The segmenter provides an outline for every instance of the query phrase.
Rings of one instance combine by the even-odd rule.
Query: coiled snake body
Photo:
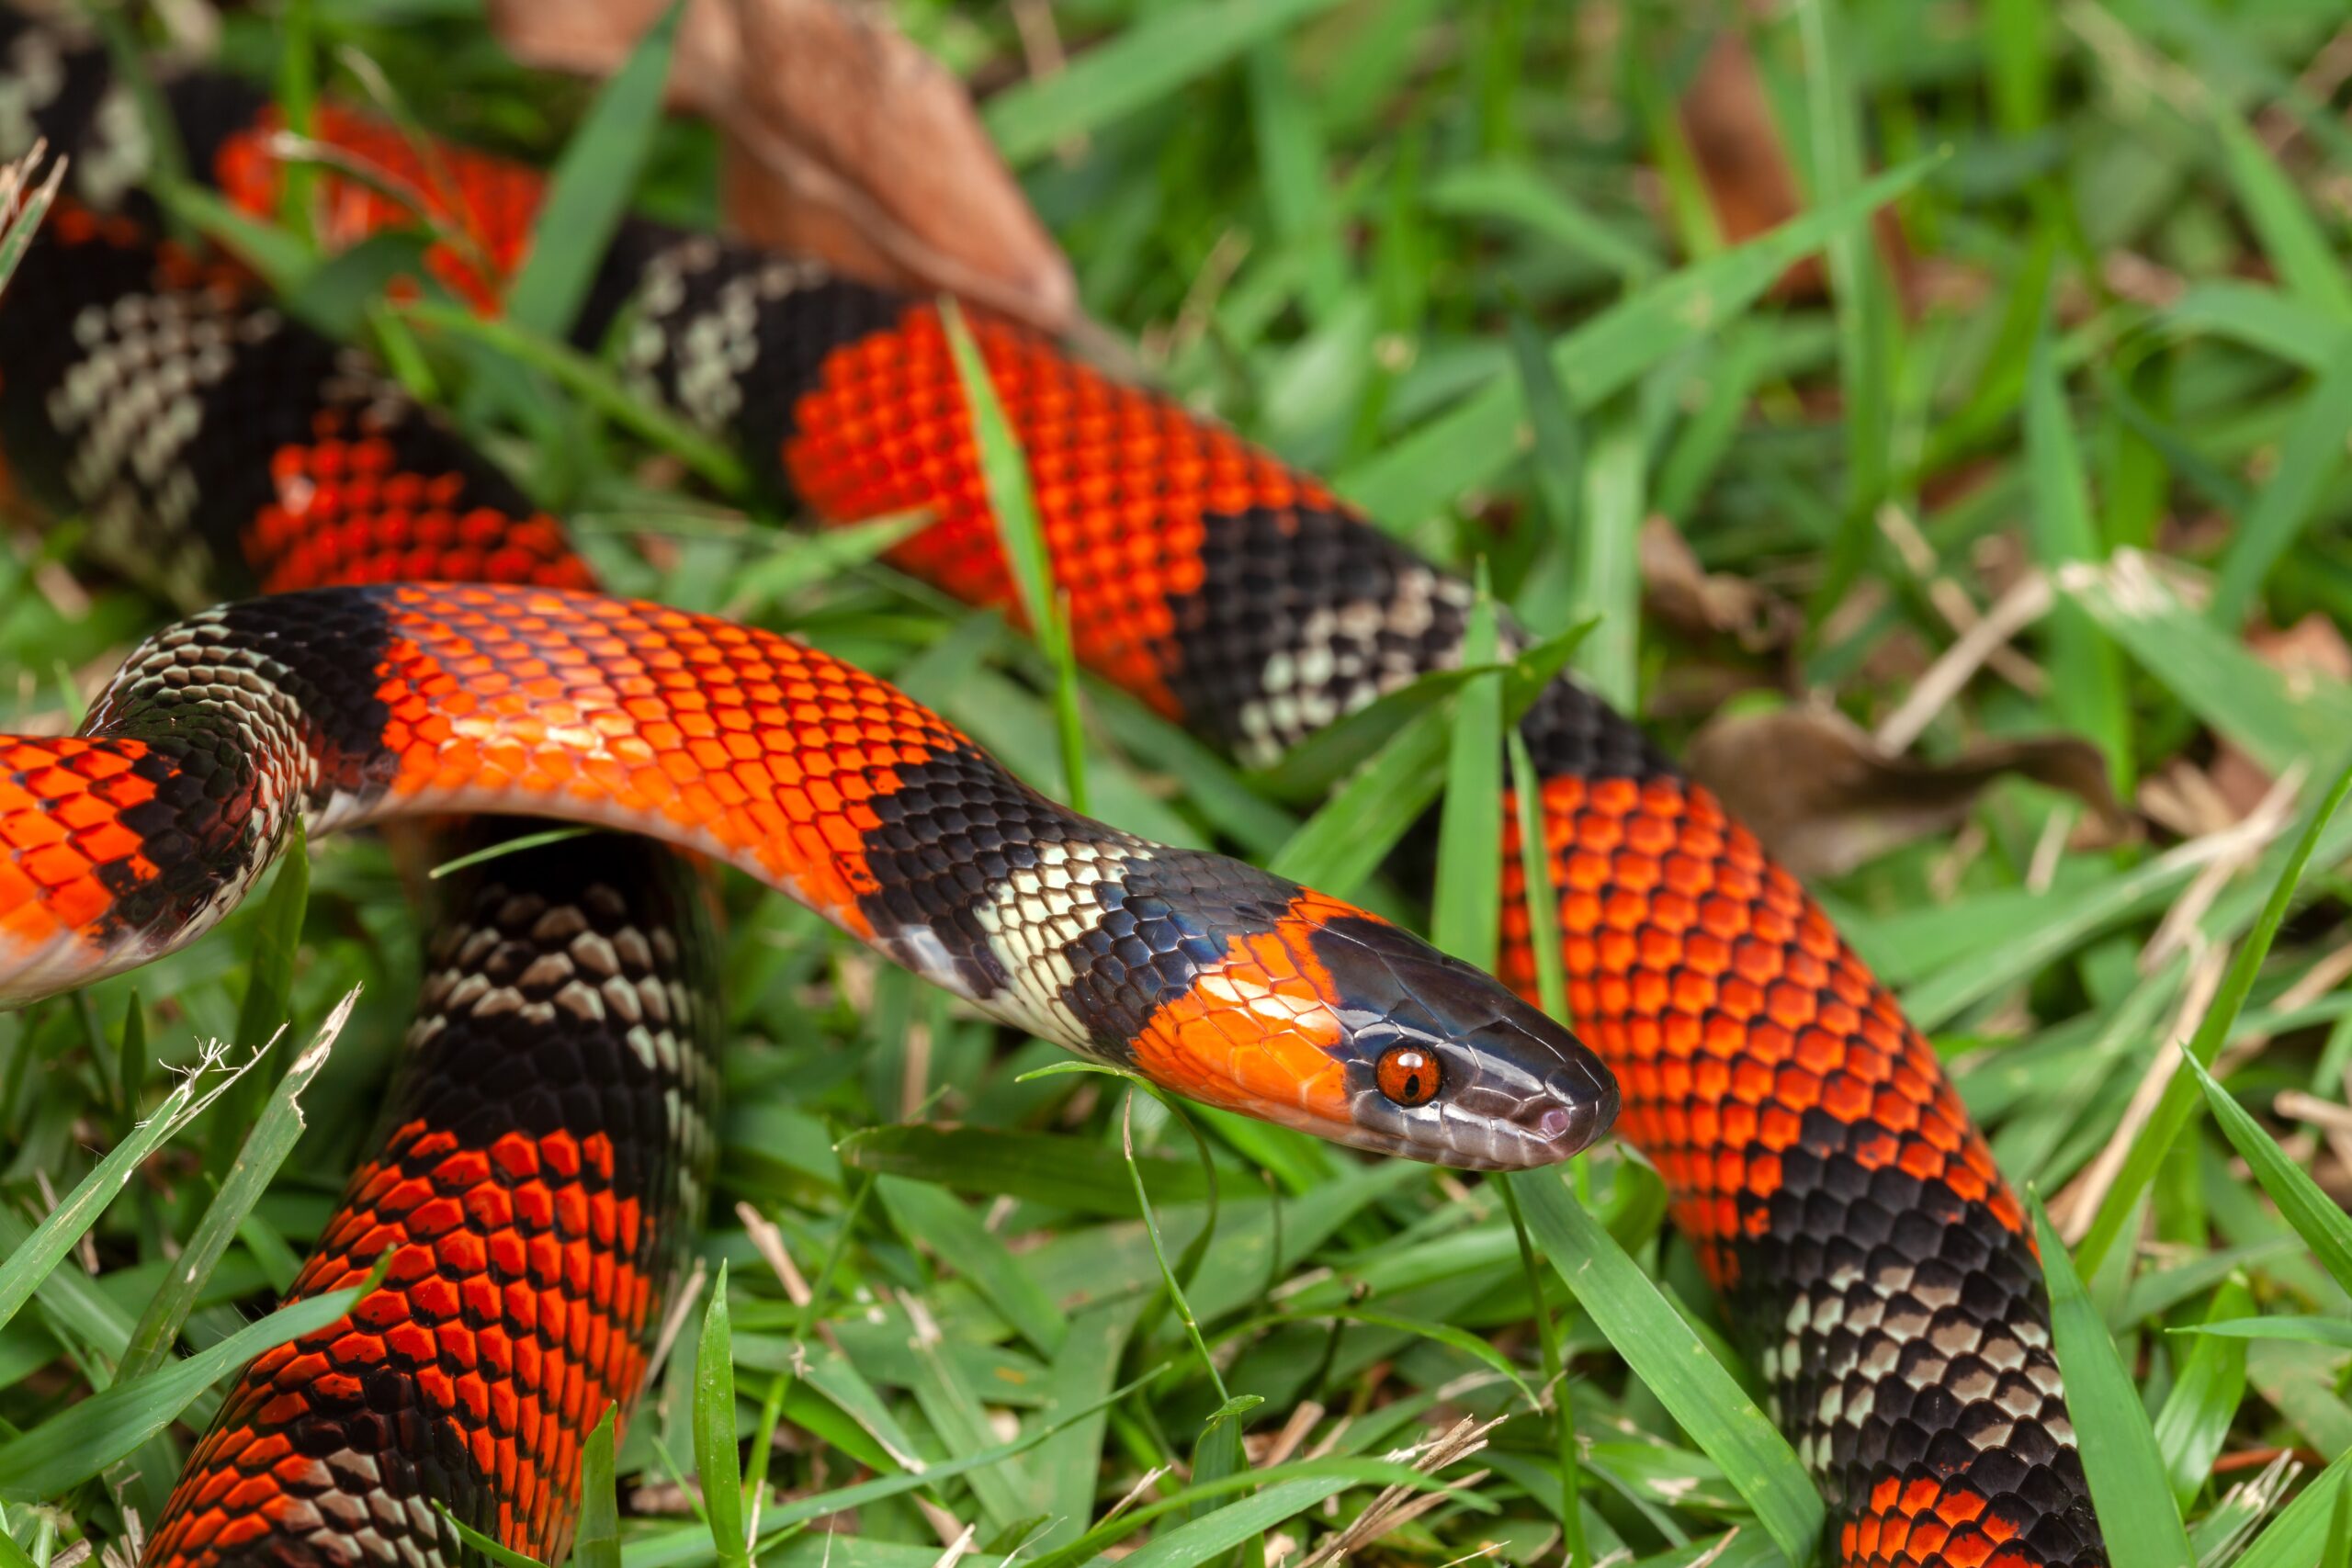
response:
[[[61,219],[0,305],[0,413],[17,475],[185,579],[241,558],[266,590],[363,583],[208,612],[138,654],[77,740],[14,741],[0,818],[56,828],[0,871],[0,964],[50,985],[187,937],[252,879],[286,814],[353,823],[400,809],[543,811],[661,835],[763,874],[922,973],[1047,1038],[1140,1067],[1182,1091],[1366,1146],[1485,1168],[1544,1163],[1595,1135],[1614,1097],[1584,1049],[1540,1015],[1374,918],[1217,858],[1151,846],[1072,817],[1012,781],[954,731],[880,682],[785,638],[594,596],[559,527],[394,387],[119,217],[82,209]],[[1676,1216],[1758,1348],[1778,1416],[1833,1500],[1838,1558],[1856,1568],[2021,1568],[2104,1562],[2049,1345],[2046,1303],[2020,1212],[1927,1043],[1792,878],[1618,714],[1563,679],[1526,716],[1576,1023],[1623,1086],[1622,1130],[1668,1177]],[[982,319],[977,339],[1024,453],[1079,654],[1091,669],[1239,756],[1261,761],[1461,652],[1472,593],[1368,526],[1319,484],[1159,398],[1114,382],[1023,330]],[[574,340],[616,344],[624,372],[829,524],[923,509],[933,522],[893,552],[895,563],[978,604],[1014,605],[945,334],[933,308],[725,242],[631,221],[605,257]],[[100,198],[129,186],[145,153],[99,50],[51,28],[0,23],[0,105],[79,154]],[[223,1483],[257,1367],[185,1479],[175,1516],[220,1521],[157,1536],[158,1562],[390,1560],[380,1538],[247,1526],[288,1489],[252,1463]],[[446,149],[426,162],[400,135],[331,111],[315,130],[434,199],[502,272],[526,252],[538,186],[527,171]],[[270,110],[248,87],[194,72],[164,83],[191,170],[254,211],[276,202]],[[479,1353],[435,1407],[497,1495],[521,1438],[510,1373]],[[191,767],[186,716],[229,712],[288,732],[266,768]],[[1506,810],[1503,981],[1530,995],[1535,983],[1513,810]],[[330,177],[329,239],[343,243],[407,215],[375,189]],[[560,1551],[570,1514],[513,1495],[486,1527],[531,1551]],[[478,907],[454,952],[537,939],[505,904]],[[346,1508],[398,1495],[377,1474],[301,1472]],[[696,1010],[650,941],[630,986]],[[445,250],[435,267],[469,294],[497,287]],[[610,908],[590,968],[621,953],[608,928],[651,919]],[[450,1341],[410,1338],[415,1368],[447,1369]],[[698,1082],[700,1056],[683,1045],[651,1071]],[[574,1431],[602,1408],[583,1391],[560,1406]],[[594,1275],[611,1245],[592,1215],[583,1266]],[[535,1260],[489,1258],[480,1277],[511,1281]],[[507,1321],[461,1298],[443,1324]],[[639,1314],[560,1334],[637,1334]],[[429,578],[490,578],[523,587],[416,586]],[[683,1190],[696,1156],[657,1159]],[[663,1267],[632,1265],[650,1301]]]

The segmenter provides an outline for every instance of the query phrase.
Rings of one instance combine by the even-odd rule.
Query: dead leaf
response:
[[[2185,758],[2174,756],[2149,772],[2141,781],[2135,804],[2149,820],[2186,840],[2221,832],[2244,818],[2245,810],[2222,795],[2209,773]]]
[[[1781,860],[1801,875],[1838,875],[1896,845],[1953,827],[1964,819],[1980,793],[2003,774],[2015,773],[2073,795],[2088,806],[2100,832],[2111,837],[2127,829],[2130,820],[2110,790],[2105,761],[2094,746],[2075,736],[2051,736],[1986,743],[1949,762],[1934,763],[1881,753],[1868,735],[1835,710],[1818,705],[1716,716],[1699,731],[1686,753],[1690,770]]]
[[[2315,611],[2284,630],[2259,626],[2246,632],[2244,640],[2248,649],[2284,677],[2290,695],[2301,695],[2316,682],[2352,682],[2352,650],[2339,626]],[[2219,742],[2209,773],[2213,786],[2227,806],[2233,821],[2241,819],[2262,799],[2275,781],[2254,759],[2225,739]]]
[[[596,78],[612,74],[666,7],[666,0],[581,0],[554,6],[531,0],[490,0],[491,28],[509,53],[525,65]],[[723,118],[733,110],[735,65],[741,51],[733,0],[695,0],[682,17],[666,87],[671,107],[699,116]]]
[[[1678,105],[1678,117],[1702,177],[1723,239],[1735,245],[1775,227],[1804,209],[1803,197],[1747,39],[1736,29],[1719,34]],[[1809,256],[1792,265],[1776,283],[1773,293],[1782,298],[1815,298],[1825,290],[1826,278],[1818,257]]]
[[[1708,574],[1670,518],[1655,513],[1645,519],[1637,537],[1645,609],[1666,623],[1694,637],[1731,636],[1749,653],[1773,652],[1790,647],[1803,628],[1800,608],[1755,583],[1728,574]]]
[[[886,23],[837,0],[691,0],[668,82],[672,106],[713,118],[725,138],[724,201],[730,222],[756,244],[820,258],[854,276],[922,293],[946,291],[1056,333],[1076,325],[1077,292],[1073,273],[998,155],[960,82]],[[527,64],[594,75],[610,74],[662,9],[662,0],[575,0],[565,6],[492,0],[492,24],[508,49]]]
[[[1804,211],[1807,205],[1747,37],[1736,28],[1720,33],[1678,105],[1677,113],[1724,242],[1736,245],[1778,226]],[[1819,256],[1809,256],[1792,265],[1775,283],[1771,293],[1782,299],[1815,299],[1827,293],[1827,275]],[[1872,218],[1878,245],[1891,271],[1907,292],[1912,260],[1890,209],[1881,209]]]

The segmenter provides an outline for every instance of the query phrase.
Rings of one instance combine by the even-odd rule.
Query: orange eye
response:
[[[1430,1054],[1417,1046],[1402,1045],[1390,1048],[1380,1057],[1376,1071],[1377,1083],[1384,1095],[1397,1105],[1416,1108],[1436,1097],[1442,1077],[1437,1061]]]

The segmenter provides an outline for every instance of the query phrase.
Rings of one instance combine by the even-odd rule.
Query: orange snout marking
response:
[[[1332,1006],[1336,983],[1310,949],[1308,937],[1333,915],[1361,913],[1344,903],[1308,891],[1297,897],[1271,931],[1238,937],[1184,996],[1162,1007],[1147,1022],[1135,1043],[1135,1065],[1157,1082],[1195,1100],[1291,1125],[1327,1125],[1350,1120],[1345,1070],[1332,1053],[1342,1041],[1343,1027]]]

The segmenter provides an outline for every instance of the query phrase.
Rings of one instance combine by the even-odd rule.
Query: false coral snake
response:
[[[780,881],[912,966],[1052,1038],[1152,1066],[1186,1092],[1265,1110],[1268,1085],[1300,1086],[1280,1113],[1324,1134],[1469,1164],[1520,1164],[1589,1136],[1604,1098],[1573,1043],[1394,931],[1313,896],[1069,822],[878,683],[781,640],[654,609],[533,591],[390,586],[263,602],[199,617],[151,644],[73,757],[46,741],[47,820],[59,800],[146,789],[136,704],[175,669],[227,667],[282,709],[282,678],[342,682],[368,722],[312,728],[302,763],[204,821],[207,832],[260,837],[293,806],[356,820],[395,801],[515,810],[514,780],[572,812],[719,852]],[[2040,1275],[2019,1212],[1927,1043],[1794,880],[1617,713],[1564,679],[1526,715],[1576,1019],[1623,1086],[1623,1130],[1668,1176],[1679,1221],[1754,1337],[1779,1416],[1837,1506],[1838,1558],[1858,1568],[2103,1562],[2052,1356]],[[83,506],[97,525],[162,538],[164,563],[244,554],[263,586],[494,574],[570,584],[561,536],[383,382],[367,379],[182,259],[109,285],[80,256],[62,275],[76,306],[0,311],[0,409],[24,478]],[[1321,485],[1155,396],[1117,384],[1018,328],[981,322],[979,345],[1024,451],[1079,652],[1091,668],[1242,757],[1262,761],[1460,653],[1471,592],[1366,525]],[[824,523],[923,508],[935,521],[895,551],[897,564],[979,604],[1013,604],[946,338],[934,309],[721,241],[632,221],[605,256],[574,340],[616,346],[633,381],[752,459],[779,492]],[[526,253],[539,186],[528,171],[459,152],[423,160],[402,136],[332,111],[317,132],[434,198],[502,274]],[[18,28],[0,68],[24,114],[113,177],[141,153],[99,52],[44,28]],[[164,86],[192,168],[254,211],[277,200],[266,102],[226,78],[182,72]],[[1199,1070],[1199,1042],[1229,1035],[1185,990],[1205,974],[1263,998],[1369,985],[1363,1031],[1285,1010],[1272,1047]],[[696,741],[710,754],[666,785],[580,756],[619,737],[655,772],[674,712],[632,711],[669,673],[724,671],[749,692]],[[769,768],[779,716],[860,756],[825,797]],[[1432,1145],[1400,1129],[1430,1124],[1490,1067],[1509,1080],[1471,1141]],[[377,189],[334,180],[330,239],[345,243],[407,215]],[[1534,987],[1514,828],[1505,852],[1505,981]],[[843,823],[831,874],[777,864],[779,824]],[[953,776],[949,807],[917,828],[884,809],[910,777]],[[184,884],[186,860],[129,882],[209,910],[226,884]],[[65,878],[79,934],[115,910],[118,883]],[[332,626],[354,657],[314,671],[292,656]],[[446,250],[434,265],[479,298],[498,287]],[[19,949],[54,954],[51,890]],[[56,247],[107,245],[118,220],[94,215]],[[956,833],[978,880],[926,857]],[[289,730],[327,710],[296,698]]]

